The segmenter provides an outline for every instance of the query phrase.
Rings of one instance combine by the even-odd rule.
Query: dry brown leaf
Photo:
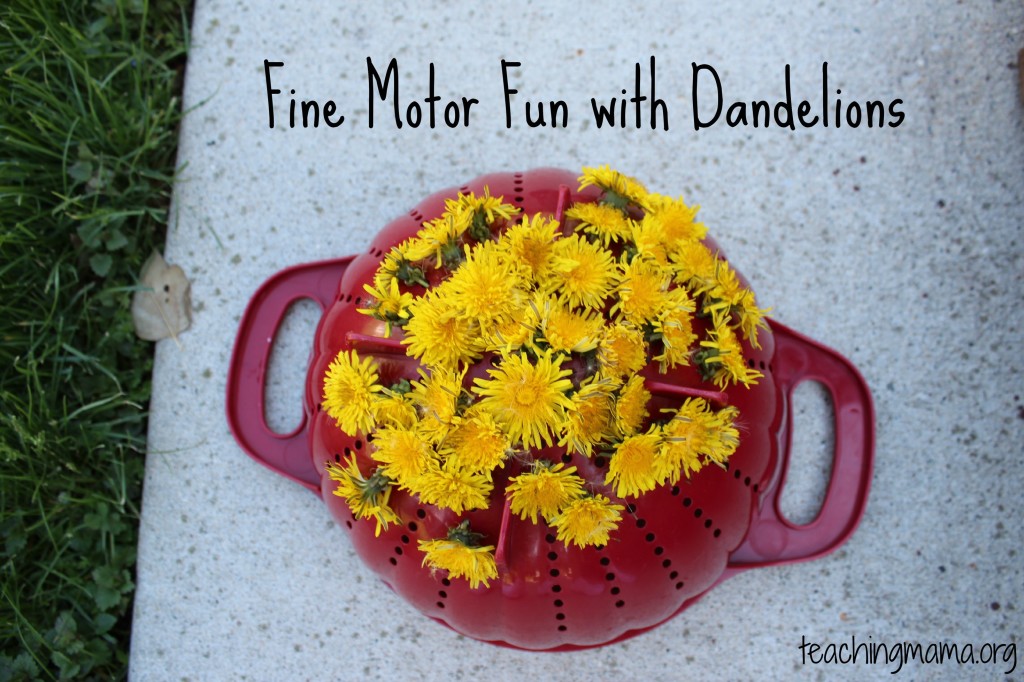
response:
[[[191,322],[190,284],[181,267],[168,265],[160,253],[155,252],[142,267],[140,278],[141,289],[137,290],[133,297],[131,311],[136,333],[141,339],[155,341],[169,337],[177,339],[177,335],[187,330]]]

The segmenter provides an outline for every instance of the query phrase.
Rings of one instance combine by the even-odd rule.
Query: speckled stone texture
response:
[[[896,641],[1016,644],[1024,633],[1022,348],[1024,135],[1015,59],[1024,42],[1024,10],[1019,2],[909,3],[636,3],[584,10],[538,3],[406,5],[196,0],[185,92],[185,117],[166,256],[191,278],[195,323],[180,339],[157,344],[130,673],[133,680],[530,679],[890,678],[895,664],[814,665],[801,658],[800,642]],[[363,567],[317,497],[250,460],[232,439],[224,414],[225,383],[235,330],[248,299],[266,278],[286,266],[362,251],[377,229],[433,192],[491,171],[604,164],[635,175],[655,191],[685,196],[776,319],[848,355],[873,388],[877,415],[877,458],[870,503],[858,533],[838,552],[814,562],[749,571],[721,585],[677,619],[626,643],[571,654],[540,654],[501,649],[458,636],[411,610]],[[820,102],[822,61],[844,100],[901,100],[905,119],[898,128],[729,128],[724,121],[695,133],[690,114],[691,62],[713,64],[722,81],[725,101],[783,98],[785,64],[791,64],[794,101]],[[368,128],[366,57],[381,70],[398,58],[402,105],[426,97],[430,62],[441,101],[477,97],[468,128],[396,128],[378,101],[373,129]],[[299,422],[305,367],[319,308],[308,302],[297,306],[281,333],[269,378],[269,422],[283,432]],[[784,508],[797,519],[809,519],[827,470],[828,413],[812,386],[798,394],[796,464]],[[665,100],[671,130],[596,129],[589,101],[633,90],[634,63],[641,62],[645,87],[650,55],[657,57],[657,96]],[[346,119],[340,128],[287,128],[288,91],[300,98],[333,99]],[[1011,665],[906,664],[901,677],[999,678]],[[559,99],[568,103],[568,128],[527,128],[523,103]],[[275,72],[277,126],[268,129],[263,59],[286,62]],[[500,60],[522,62],[511,74],[514,127],[506,129]]]

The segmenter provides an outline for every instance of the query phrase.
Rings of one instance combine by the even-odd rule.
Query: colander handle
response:
[[[237,442],[251,457],[278,473],[305,486],[314,492],[319,492],[319,476],[314,467],[307,439],[308,420],[304,411],[301,423],[291,433],[279,434],[270,429],[266,422],[264,408],[264,389],[270,355],[278,329],[290,305],[299,299],[313,299],[324,311],[335,300],[342,276],[352,257],[295,266],[281,271],[262,284],[251,299],[242,317],[235,342],[227,379],[226,410],[228,423]]]
[[[866,505],[872,472],[874,448],[874,413],[871,395],[865,380],[851,363],[839,354],[773,320],[769,320],[774,336],[773,376],[779,389],[782,409],[779,464],[774,476],[762,495],[746,539],[730,558],[730,568],[737,570],[812,559],[831,552],[847,540],[858,524]],[[831,476],[820,512],[812,522],[804,525],[794,525],[780,512],[779,503],[786,478],[792,441],[792,398],[795,387],[807,380],[819,381],[830,392],[834,409],[835,446]]]

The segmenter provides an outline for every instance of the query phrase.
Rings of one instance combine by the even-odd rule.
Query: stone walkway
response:
[[[1024,129],[1016,63],[1024,17],[1020,3],[748,3],[704,9],[705,3],[610,4],[601,10],[559,9],[544,3],[451,3],[436,12],[413,2],[384,11],[378,4],[196,0],[180,149],[181,177],[175,189],[166,256],[191,278],[195,320],[190,331],[157,347],[131,661],[132,680],[467,679],[761,679],[821,672],[843,678],[888,678],[896,664],[815,665],[801,657],[800,643],[896,642],[1006,643],[1021,640],[1024,404],[1021,371]],[[848,355],[872,386],[877,414],[877,459],[870,504],[858,532],[839,552],[817,561],[750,571],[721,585],[683,615],[627,643],[571,654],[536,654],[503,649],[462,638],[417,614],[365,569],[316,496],[255,463],[235,444],[224,416],[224,392],[233,340],[246,303],[264,280],[287,266],[363,251],[376,230],[432,193],[487,172],[605,164],[634,175],[656,192],[685,195],[776,319]],[[320,310],[308,300],[288,316],[269,372],[268,418],[280,432],[298,424],[308,349]],[[809,387],[798,394],[796,459],[785,509],[806,520],[828,464],[822,443],[830,438],[819,394]],[[823,62],[827,62],[830,127],[728,126],[726,109],[734,102],[783,99],[788,63],[794,102],[809,100],[808,122],[821,112]],[[695,132],[691,98],[694,62],[713,67],[725,104],[719,121]],[[591,101],[635,96],[637,63],[644,107],[660,98],[652,131],[650,109],[626,109],[626,128],[596,127]],[[836,100],[883,102],[886,126],[835,127]],[[1010,664],[905,666],[914,677],[1000,676]],[[396,128],[394,100],[368,96],[368,57],[382,79],[394,57],[402,128]],[[316,100],[322,117],[317,128],[288,124],[292,89],[296,100]],[[699,75],[699,120],[710,122],[717,98],[711,68]],[[265,60],[284,64],[269,68],[276,126],[270,129]],[[566,127],[552,127],[551,101],[565,101]],[[511,129],[507,127],[502,61],[521,63],[507,69]],[[547,127],[527,127],[525,102],[535,121],[541,105]],[[430,127],[430,64],[434,64],[434,127]],[[650,56],[656,57],[656,92],[650,92]]]

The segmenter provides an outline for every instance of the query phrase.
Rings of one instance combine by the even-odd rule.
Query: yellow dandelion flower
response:
[[[557,539],[563,542],[567,548],[571,543],[581,548],[588,546],[605,546],[608,542],[610,533],[618,527],[624,507],[613,503],[603,495],[585,496],[572,501],[550,520],[551,525],[557,530]]]
[[[571,398],[571,406],[567,408],[563,425],[563,432],[558,444],[588,457],[592,454],[594,446],[612,436],[614,422],[613,413],[614,403],[613,392],[614,384],[610,379],[600,378],[584,385]]]
[[[550,274],[554,258],[554,245],[559,235],[559,222],[537,213],[534,217],[525,216],[522,223],[514,225],[505,231],[498,242],[499,248],[513,265],[519,268],[524,279],[530,288],[534,288]]]
[[[412,244],[412,240],[406,240],[390,250],[384,257],[374,277],[374,288],[382,292],[389,289],[391,280],[396,279],[408,285],[417,284],[423,286],[428,286],[421,269],[412,265],[415,260],[409,254]]]
[[[489,580],[499,577],[492,545],[477,546],[481,535],[468,531],[468,521],[450,530],[446,539],[428,540],[418,540],[418,547],[425,555],[422,564],[434,570],[446,570],[449,578],[464,578],[469,581],[471,589],[477,589],[481,584],[489,588]]]
[[[628,262],[619,263],[622,272],[617,292],[617,301],[612,308],[612,314],[617,313],[634,326],[640,327],[651,322],[661,315],[670,304],[667,292],[671,279],[671,274],[655,263],[637,257]]]
[[[699,472],[707,461],[723,465],[735,451],[739,443],[739,435],[735,423],[739,413],[735,407],[729,406],[715,413],[703,399],[687,399],[668,423],[663,426],[662,473],[670,484],[675,484],[683,474],[688,480],[693,473]]]
[[[614,485],[617,497],[631,496],[635,497],[654,489],[660,482],[659,452],[661,445],[662,435],[659,427],[653,425],[647,433],[629,436],[617,445],[609,462],[609,470],[604,482],[607,485]]]
[[[706,311],[728,313],[735,306],[739,304],[746,290],[740,282],[737,274],[726,261],[719,259],[716,264],[713,282],[706,296],[707,300],[704,307]]]
[[[477,405],[467,410],[466,415],[450,433],[444,444],[444,453],[457,460],[459,466],[471,472],[491,472],[495,467],[504,467],[504,461],[511,449],[511,444],[508,436],[499,426],[492,415]]]
[[[408,346],[407,353],[431,367],[455,368],[461,363],[467,363],[479,358],[482,352],[482,344],[479,338],[475,322],[464,317],[448,296],[444,295],[444,287],[438,287],[430,290],[411,304],[409,308],[410,318],[404,327],[405,337],[400,342]]]
[[[479,405],[492,413],[514,444],[520,442],[526,447],[538,447],[550,445],[552,432],[557,430],[565,410],[571,403],[565,394],[573,386],[569,378],[571,370],[562,368],[563,358],[548,351],[538,356],[534,365],[524,353],[507,356],[496,368],[487,370],[491,379],[474,379],[473,392],[483,397]]]
[[[676,199],[666,196],[652,193],[647,195],[645,207],[649,216],[658,223],[667,246],[681,242],[688,242],[699,241],[705,238],[707,231],[706,227],[701,223],[695,222],[694,218],[699,210],[699,206],[690,207],[686,205],[682,198]]]
[[[697,352],[695,356],[706,378],[710,379],[720,388],[724,388],[730,383],[741,383],[748,387],[756,382],[763,374],[745,363],[741,345],[734,332],[721,317],[715,315],[715,328],[709,331],[709,339],[701,341],[700,345],[704,350]]]
[[[605,165],[597,168],[584,167],[579,178],[580,190],[590,186],[597,186],[605,192],[603,201],[623,209],[629,202],[640,206],[644,205],[648,193],[645,187],[634,178],[613,170],[609,166]]]
[[[639,370],[646,365],[648,348],[642,331],[628,324],[618,322],[606,326],[598,347],[598,358],[602,371],[607,375],[614,378],[621,378]]]
[[[758,333],[759,329],[767,329],[768,327],[765,317],[771,309],[761,309],[757,307],[754,294],[751,290],[746,290],[737,304],[737,313],[739,320],[739,325],[744,337],[754,349],[759,349]]]
[[[466,247],[466,259],[446,282],[447,297],[452,307],[460,311],[460,317],[473,321],[486,331],[494,324],[510,318],[524,305],[527,297],[518,271],[501,252],[493,242],[486,242],[472,248]]]
[[[620,434],[627,436],[634,434],[639,430],[649,415],[647,405],[652,395],[645,387],[643,377],[639,375],[633,375],[620,390],[615,405],[614,412],[615,424]]]
[[[577,233],[556,241],[554,248],[554,258],[551,271],[544,279],[542,285],[545,291],[558,295],[559,299],[571,306],[599,310],[603,308],[604,300],[612,291],[617,281],[617,272],[611,252],[582,238]]]
[[[370,315],[386,323],[385,337],[389,337],[393,324],[403,325],[409,316],[408,309],[414,299],[411,293],[400,291],[397,278],[392,278],[387,289],[379,289],[368,284],[364,284],[364,289],[373,299],[368,308],[357,309],[359,313]]]
[[[663,374],[668,368],[689,364],[690,350],[698,338],[693,328],[693,314],[696,306],[685,290],[678,288],[670,291],[668,295],[672,303],[654,323],[653,330],[660,337],[662,344],[662,352],[652,358],[660,363],[660,370]]]
[[[415,406],[407,396],[384,388],[381,393],[377,394],[371,406],[374,420],[378,428],[385,426],[393,426],[403,428],[410,428],[417,422],[417,415]]]
[[[405,259],[404,255],[399,247],[394,247],[383,258],[374,275],[373,285],[375,289],[382,292],[390,290],[391,281],[396,279],[399,271]]]
[[[631,240],[639,258],[645,261],[650,261],[665,266],[669,265],[671,251],[661,223],[648,214],[641,220],[633,224],[631,234]]]
[[[555,299],[548,298],[544,303],[541,315],[540,329],[544,340],[553,351],[585,353],[596,348],[604,325],[603,319],[597,311],[575,313]]]
[[[603,246],[608,247],[611,242],[623,242],[631,238],[633,226],[633,221],[622,210],[607,204],[581,202],[575,204],[565,211],[566,216],[581,221],[575,230],[596,236],[600,239]]]
[[[444,369],[436,369],[429,374],[419,370],[422,381],[411,381],[412,391],[407,395],[420,412],[419,429],[434,443],[439,443],[444,440],[452,426],[457,423],[459,402],[463,389],[462,385],[466,372],[466,367],[459,371]]]
[[[489,330],[481,333],[485,350],[507,356],[519,350],[525,345],[532,340],[540,323],[538,315],[540,310],[531,301],[530,305],[526,305],[515,314],[491,326]]]
[[[356,351],[339,351],[327,369],[323,383],[323,408],[346,434],[354,436],[359,432],[369,433],[374,425],[374,415],[372,407],[375,395],[383,389],[378,383],[377,364],[370,358],[360,359]]]
[[[736,425],[739,415],[739,410],[734,406],[726,406],[714,414],[715,420],[712,429],[713,437],[706,440],[701,450],[702,454],[710,461],[720,465],[724,464],[735,452],[739,444],[739,431]]]
[[[437,454],[428,439],[421,433],[414,429],[386,427],[377,429],[372,438],[375,450],[372,454],[373,459],[381,464],[380,470],[389,478],[395,481],[401,488],[407,488],[409,483],[426,469],[430,461],[437,459]]]
[[[332,493],[345,499],[352,512],[357,518],[366,519],[372,518],[376,521],[375,536],[379,536],[381,530],[387,530],[389,523],[400,523],[399,516],[387,505],[392,490],[391,481],[378,469],[368,478],[363,477],[354,454],[349,457],[347,464],[343,467],[333,462],[328,463],[326,471],[331,479],[339,484]]]
[[[407,488],[418,496],[422,503],[446,509],[450,509],[458,515],[467,510],[486,509],[489,505],[489,497],[494,485],[487,473],[473,472],[460,466],[459,462],[452,457],[441,464],[436,459],[428,460],[425,470],[408,482]]]
[[[510,220],[519,213],[520,209],[512,204],[504,203],[503,198],[490,196],[489,187],[484,187],[484,196],[478,197],[472,192],[461,194],[455,199],[449,199],[445,200],[446,212],[452,214],[466,216],[467,227],[473,228],[473,237],[482,241],[480,229],[488,229],[499,218]]]
[[[446,252],[455,249],[457,254],[457,239],[466,231],[470,224],[471,216],[465,214],[447,212],[439,217],[425,223],[417,233],[415,237],[409,240],[406,247],[406,257],[411,261],[419,261],[433,257],[435,262],[435,268],[439,268],[444,261]]]
[[[584,494],[584,480],[577,475],[575,467],[564,468],[563,463],[553,464],[545,460],[536,460],[531,471],[511,478],[506,489],[511,501],[510,511],[525,520],[528,516],[533,523],[537,523],[538,514],[546,519],[551,519],[566,505]]]
[[[694,294],[701,294],[708,290],[713,285],[718,259],[702,242],[684,242],[676,245],[675,249],[670,253],[670,258],[674,265],[674,278],[676,282],[683,284]]]

